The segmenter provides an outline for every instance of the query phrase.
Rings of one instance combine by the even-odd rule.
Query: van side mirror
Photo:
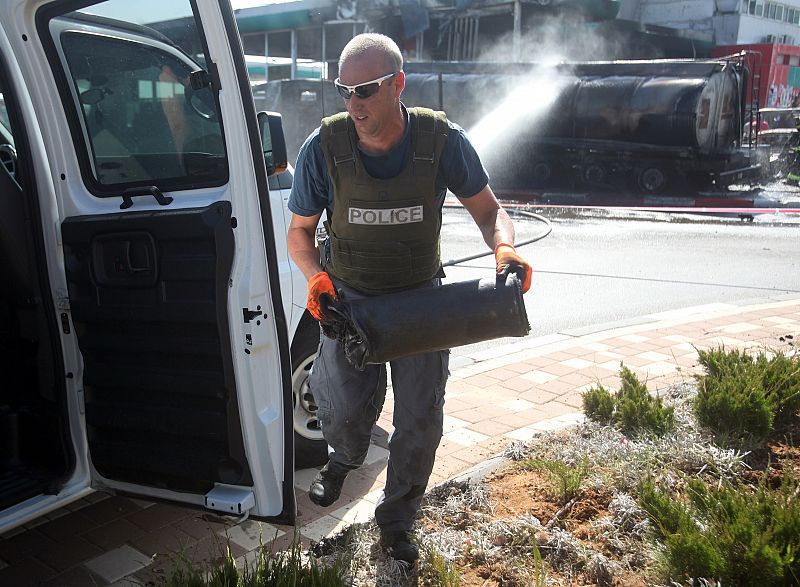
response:
[[[282,126],[282,116],[278,113],[262,111],[258,113],[258,123],[261,136],[262,146],[268,177],[282,172],[286,170],[288,166],[288,158],[284,133]]]

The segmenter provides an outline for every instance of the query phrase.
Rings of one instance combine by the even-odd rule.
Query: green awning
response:
[[[297,10],[266,15],[250,16],[244,17],[237,15],[236,20],[240,33],[254,33],[278,30],[283,30],[303,27],[309,24],[309,17],[308,10]]]

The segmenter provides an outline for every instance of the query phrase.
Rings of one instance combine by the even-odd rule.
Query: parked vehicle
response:
[[[0,4],[0,264],[4,277],[0,282],[0,533],[75,500],[98,488],[196,506],[235,515],[294,521],[293,466],[319,464],[326,452],[305,381],[316,350],[318,326],[305,312],[305,281],[288,256],[285,239],[288,217],[285,206],[292,180],[279,115],[255,112],[233,14],[227,0],[110,0],[103,2],[8,0]]]

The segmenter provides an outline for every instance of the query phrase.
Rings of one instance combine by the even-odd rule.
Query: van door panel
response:
[[[93,467],[104,477],[176,490],[205,492],[216,484],[253,485],[241,438],[228,320],[228,282],[235,252],[230,202],[222,201],[206,207],[158,212],[136,212],[67,218],[61,225],[72,316],[84,364],[84,392],[88,440]]]

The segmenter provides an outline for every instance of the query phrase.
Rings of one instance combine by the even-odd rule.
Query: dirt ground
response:
[[[558,489],[548,473],[515,466],[512,464],[488,476],[484,481],[488,487],[489,509],[494,520],[513,520],[533,515],[547,528],[560,528],[568,532],[582,544],[612,560],[618,559],[618,551],[600,529],[600,520],[611,517],[609,506],[613,497],[611,490],[603,487],[582,489],[577,497],[566,506],[558,500]],[[748,483],[757,484],[766,474],[770,485],[778,486],[785,472],[800,480],[800,433],[800,425],[791,430],[786,430],[781,440],[770,442],[765,449],[751,453],[747,461],[751,469],[741,477]],[[521,585],[519,574],[509,573],[507,565],[495,561],[479,563],[471,560],[459,568],[459,584],[465,587],[504,587]],[[603,583],[584,576],[560,572],[547,565],[545,569],[546,582],[537,583],[535,577],[531,577],[530,585],[557,585],[570,586],[597,585]],[[643,569],[638,572],[629,570],[616,574],[609,585],[629,587],[642,587],[655,584],[646,579],[647,571]],[[538,543],[546,542],[543,536],[535,536]],[[502,542],[495,540],[496,546],[503,546]]]

